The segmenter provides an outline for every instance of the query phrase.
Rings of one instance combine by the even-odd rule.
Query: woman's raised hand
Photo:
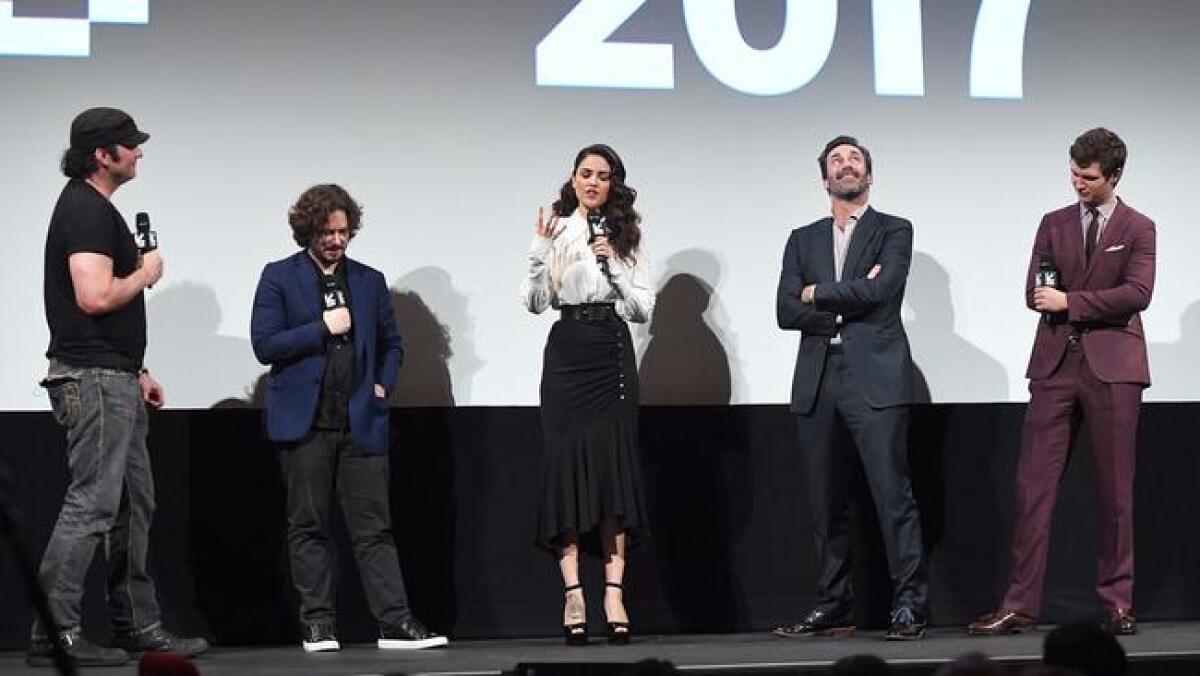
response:
[[[548,239],[554,239],[559,234],[558,221],[558,215],[553,216],[547,221],[544,216],[544,208],[539,206],[536,227],[536,231],[537,235]]]

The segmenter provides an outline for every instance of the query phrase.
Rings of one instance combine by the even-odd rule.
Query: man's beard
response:
[[[832,195],[847,201],[852,201],[860,197],[866,193],[869,187],[869,182],[862,176],[854,174],[845,174],[841,177],[838,177],[829,191]],[[840,179],[846,175],[854,176],[857,180],[852,186],[845,187],[840,183]]]

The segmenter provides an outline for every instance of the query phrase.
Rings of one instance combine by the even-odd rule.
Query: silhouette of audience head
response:
[[[628,676],[670,676],[680,673],[671,661],[648,658],[635,663],[628,668],[621,671],[621,674]]]
[[[888,664],[878,656],[862,654],[848,656],[838,660],[831,669],[830,676],[891,676],[893,672]]]
[[[1117,640],[1095,623],[1081,623],[1064,624],[1050,632],[1045,638],[1043,652],[1043,663],[1046,665],[1067,667],[1078,670],[1087,676],[1123,676],[1126,672],[1126,656],[1123,648]]]
[[[936,676],[1007,676],[1007,671],[1000,665],[990,660],[984,655],[980,653],[968,653],[944,665],[936,672]]]
[[[1087,676],[1076,669],[1063,666],[1051,665],[1039,665],[1030,665],[1020,672],[1020,676]]]

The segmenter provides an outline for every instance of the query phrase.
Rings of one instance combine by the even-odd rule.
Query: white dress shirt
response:
[[[833,236],[835,272],[835,280],[838,282],[842,281],[843,270],[847,253],[854,230],[862,216],[869,206],[864,204],[851,214],[843,227],[838,227],[836,221],[831,225]],[[840,345],[842,340],[839,330],[831,340],[831,344]],[[836,319],[838,326],[842,325],[843,317],[839,314]]]
[[[579,209],[568,218],[559,218],[554,235],[548,238],[535,234],[528,257],[530,270],[520,286],[520,303],[533,313],[541,313],[549,307],[558,308],[562,305],[576,305],[586,303],[614,303],[616,314],[626,321],[638,323],[646,322],[650,317],[657,296],[649,283],[649,270],[643,254],[639,250],[632,261],[614,255],[608,261],[609,275],[605,275],[588,243],[589,234],[585,216]]]

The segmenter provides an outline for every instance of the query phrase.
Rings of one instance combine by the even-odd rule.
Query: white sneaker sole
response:
[[[336,640],[327,640],[323,641],[309,642],[302,642],[303,648],[306,652],[329,652],[340,651],[340,643]]]
[[[440,636],[419,640],[386,639],[380,638],[377,642],[378,649],[393,650],[418,650],[448,645],[448,637]]]

